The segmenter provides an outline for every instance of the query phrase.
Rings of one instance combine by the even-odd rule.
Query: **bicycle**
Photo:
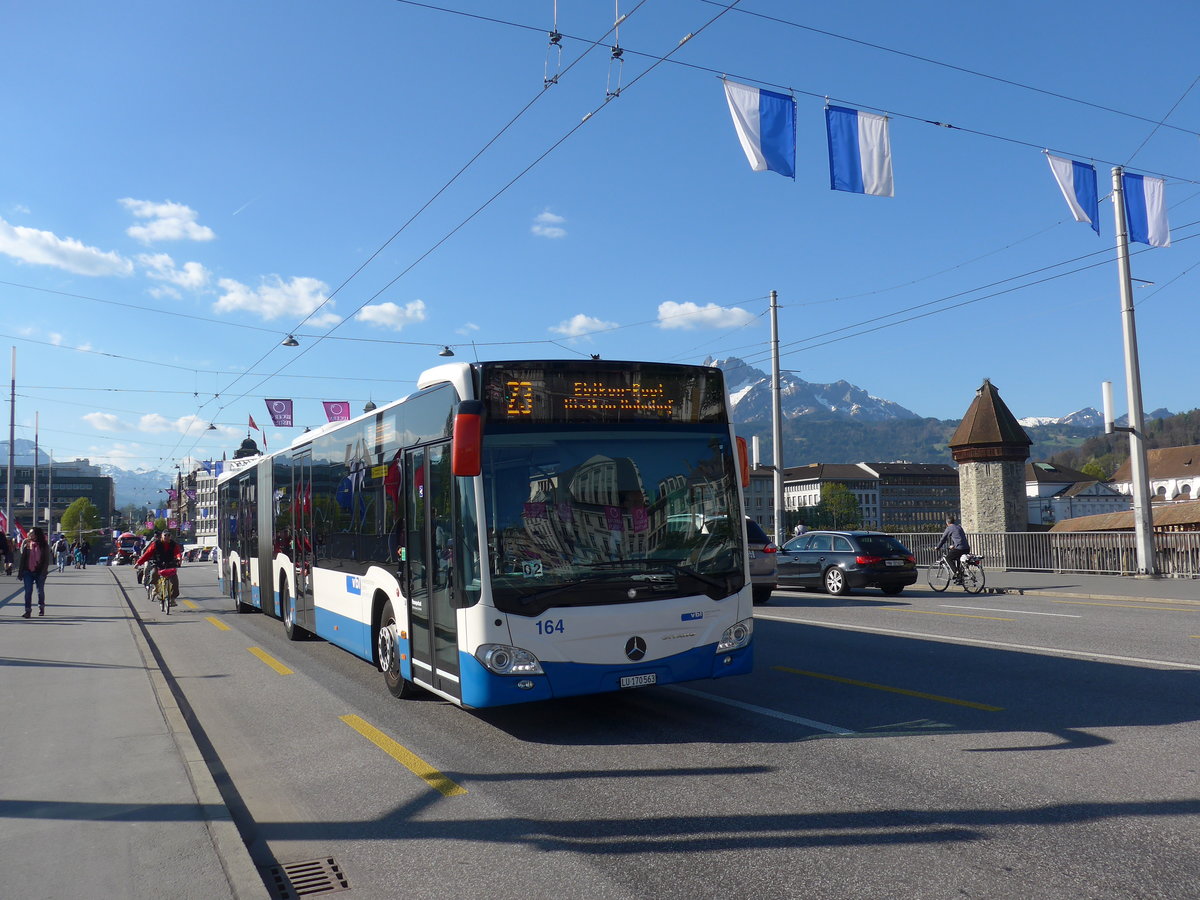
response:
[[[959,559],[963,574],[960,580],[955,577],[953,568],[948,561],[945,555],[940,556],[936,563],[929,568],[928,581],[929,587],[938,592],[944,592],[952,582],[961,584],[965,592],[976,594],[982,593],[987,579],[981,565],[982,557],[978,555],[967,554]]]
[[[171,597],[171,588],[170,577],[176,574],[176,568],[164,568],[159,570],[154,580],[155,597],[159,603],[162,612],[169,616],[171,607],[177,605]]]

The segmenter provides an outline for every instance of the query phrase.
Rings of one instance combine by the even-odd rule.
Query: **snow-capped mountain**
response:
[[[1103,429],[1104,425],[1103,413],[1092,407],[1086,407],[1062,417],[1028,417],[1017,420],[1024,427],[1032,427],[1050,425],[1064,425],[1086,429]],[[1160,408],[1144,415],[1145,419],[1150,420],[1167,418],[1175,414],[1164,408]],[[1128,416],[1124,415],[1115,420],[1118,426],[1123,426],[1127,424]]]
[[[785,420],[807,415],[822,419],[848,418],[863,421],[880,421],[920,418],[917,414],[891,401],[873,396],[862,389],[843,380],[829,384],[811,383],[790,374],[782,374],[780,380],[781,407]],[[706,359],[705,364],[720,368],[725,374],[732,406],[731,414],[736,423],[767,422],[771,417],[770,376],[737,357],[722,359]]]

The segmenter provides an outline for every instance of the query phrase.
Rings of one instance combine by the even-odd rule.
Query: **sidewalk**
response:
[[[39,618],[35,593],[32,619],[25,620],[22,583],[0,575],[0,664],[6,668],[0,686],[3,720],[0,759],[0,857],[4,862],[2,895],[26,898],[264,898],[268,896],[134,616],[109,568],[90,565],[86,570],[51,571],[46,581],[47,613]]]
[[[1200,580],[1194,579],[1043,573],[991,570],[985,567],[987,591],[1034,594],[1100,601],[1141,601],[1177,603],[1200,603]],[[921,578],[914,587],[919,588],[925,583],[923,571]]]

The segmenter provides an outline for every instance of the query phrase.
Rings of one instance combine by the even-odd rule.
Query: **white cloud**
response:
[[[140,468],[149,454],[145,448],[138,444],[117,444],[101,447],[95,446],[89,447],[86,456],[94,462],[101,460],[119,467],[131,469]]]
[[[157,254],[140,254],[136,260],[144,267],[147,277],[168,283],[172,285],[194,291],[204,288],[209,282],[209,271],[199,262],[186,262],[181,268],[176,266],[171,256],[165,253]],[[167,293],[179,294],[168,290],[163,291]]]
[[[174,433],[194,435],[208,433],[209,421],[194,415],[189,415],[173,420],[156,413],[142,415],[139,421],[138,426],[139,430],[152,434]],[[218,431],[229,436],[234,436],[241,433],[238,429],[226,426],[218,426]]]
[[[395,330],[399,331],[409,324],[426,320],[424,301],[417,299],[401,307],[397,303],[389,302],[366,306],[355,316],[357,320],[380,326],[389,327]]]
[[[92,412],[85,415],[81,418],[97,430],[108,432],[129,430],[130,426],[121,420],[115,414],[100,412]]]
[[[535,235],[552,239],[557,239],[567,237],[567,230],[561,226],[566,222],[565,218],[552,213],[547,209],[536,217],[530,231]]]
[[[130,276],[133,272],[133,263],[115,252],[104,252],[72,238],[61,238],[51,232],[20,226],[14,226],[0,217],[0,252],[21,261],[41,265],[48,265],[78,274],[92,276]]]
[[[461,328],[456,329],[456,333],[465,336],[469,337],[472,333],[480,330],[480,326],[471,322],[465,322]]]
[[[148,220],[146,225],[131,225],[126,233],[144,243],[167,240],[209,241],[215,239],[215,234],[210,227],[199,225],[196,221],[198,213],[185,205],[169,201],[161,203],[130,198],[123,198],[118,201],[140,219]]]
[[[658,306],[658,327],[665,329],[675,329],[688,330],[700,328],[731,328],[745,325],[754,320],[754,314],[736,307],[726,308],[710,303],[702,307],[692,302],[679,303],[672,301],[665,301]]]
[[[60,346],[63,341],[63,337],[61,333],[53,332],[49,332],[48,337],[49,343],[55,346]]]
[[[219,312],[229,312],[243,310],[255,313],[267,321],[282,317],[302,317],[314,312],[326,299],[327,285],[316,278],[294,277],[286,282],[276,274],[263,278],[258,289],[253,289],[233,279],[220,279],[218,283],[223,293],[214,305],[214,309]],[[326,311],[311,318],[309,323],[319,327],[335,324],[342,320],[336,314]]]
[[[585,336],[593,332],[607,330],[618,327],[617,323],[604,321],[598,318],[579,313],[567,320],[562,321],[559,325],[550,327],[550,331],[569,337],[576,338]]]

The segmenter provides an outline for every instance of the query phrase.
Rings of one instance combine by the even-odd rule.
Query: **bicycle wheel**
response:
[[[170,586],[166,578],[160,578],[158,588],[161,611],[169,616],[170,613]]]
[[[978,594],[982,592],[985,586],[986,580],[982,567],[977,564],[967,564],[963,566],[964,577],[963,586],[965,591],[974,594]]]
[[[951,573],[949,567],[941,560],[938,564],[929,568],[928,577],[928,583],[931,588],[938,592],[944,592],[950,584],[951,578]]]

